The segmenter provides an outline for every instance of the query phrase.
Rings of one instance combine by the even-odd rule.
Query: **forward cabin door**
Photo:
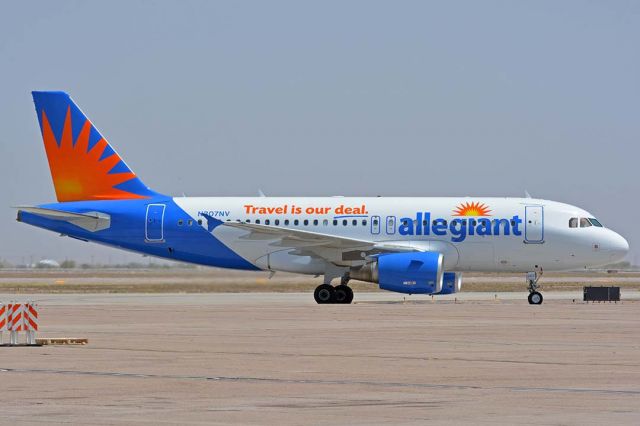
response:
[[[544,242],[544,215],[543,206],[525,206],[525,235],[524,242],[526,243],[539,244]]]
[[[149,204],[147,207],[145,229],[145,240],[148,242],[161,242],[164,240],[163,235],[163,225],[165,208],[165,204]]]

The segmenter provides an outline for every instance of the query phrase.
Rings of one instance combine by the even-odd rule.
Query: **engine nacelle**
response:
[[[442,291],[444,274],[443,265],[443,254],[435,252],[411,252],[407,253],[380,254],[375,261],[366,265],[359,269],[350,271],[350,278],[377,283],[381,289],[408,294],[432,294]]]
[[[458,293],[461,289],[462,283],[462,273],[446,272],[443,275],[443,282],[442,291],[433,294],[443,295],[448,294]]]

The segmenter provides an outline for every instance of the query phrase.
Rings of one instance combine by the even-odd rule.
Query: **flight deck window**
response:
[[[597,227],[603,227],[603,226],[599,221],[594,218],[589,218],[589,220],[591,223],[593,225]]]
[[[574,218],[576,217],[569,219],[569,227],[572,228],[577,228],[578,226],[578,218]]]
[[[588,219],[586,218],[580,218],[580,227],[583,228],[592,226]]]

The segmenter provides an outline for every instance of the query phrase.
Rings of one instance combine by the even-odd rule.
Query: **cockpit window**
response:
[[[580,218],[580,227],[583,228],[592,226],[591,222],[586,218]]]
[[[589,220],[591,223],[593,225],[597,227],[603,227],[603,226],[599,221],[594,218],[589,218]]]
[[[578,218],[574,217],[569,220],[569,227],[572,228],[577,228],[578,226]]]

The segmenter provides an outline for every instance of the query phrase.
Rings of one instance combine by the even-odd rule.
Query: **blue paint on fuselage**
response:
[[[154,197],[149,199],[139,200],[90,201],[43,204],[38,207],[79,213],[98,212],[108,214],[111,218],[110,228],[101,231],[91,232],[65,221],[49,219],[35,214],[22,211],[19,218],[22,222],[80,239],[96,242],[159,257],[210,266],[248,270],[260,270],[257,267],[238,255],[195,221],[189,226],[188,221],[193,219],[169,197]],[[145,242],[146,209],[149,204],[165,204],[163,242]],[[178,220],[182,220],[182,225],[178,225]]]

